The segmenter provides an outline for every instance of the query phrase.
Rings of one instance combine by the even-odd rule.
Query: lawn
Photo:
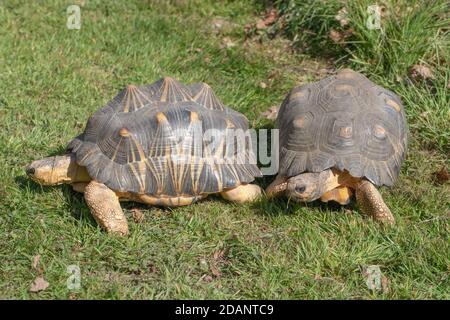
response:
[[[294,36],[316,25],[305,20],[297,21],[288,15],[290,1],[276,1],[280,12],[286,12],[285,32],[277,31],[277,24],[260,31],[254,26],[266,9],[261,1],[110,1],[72,1],[81,7],[81,30],[69,30],[66,26],[68,1],[31,2],[6,0],[0,3],[0,297],[8,299],[242,299],[450,299],[449,241],[450,187],[444,176],[449,164],[449,67],[438,53],[440,44],[431,35],[397,29],[388,30],[393,37],[419,36],[414,43],[431,43],[407,54],[399,39],[376,46],[348,47],[340,44],[335,48],[319,33],[332,27],[325,22],[319,30],[310,30],[321,43]],[[362,71],[371,79],[397,92],[403,99],[410,129],[408,156],[395,187],[380,190],[397,220],[396,227],[383,227],[364,216],[356,205],[342,206],[315,203],[303,205],[280,199],[273,201],[263,199],[253,204],[237,205],[212,197],[187,207],[166,210],[127,202],[124,207],[130,226],[130,237],[109,236],[97,226],[81,196],[68,186],[43,187],[27,179],[23,168],[33,160],[63,152],[68,142],[82,131],[89,116],[128,84],[150,83],[164,76],[171,76],[183,82],[207,82],[224,103],[245,114],[254,128],[271,128],[275,124],[260,114],[270,107],[279,105],[291,87],[323,78],[343,65]],[[409,67],[421,61],[434,69],[434,77],[425,84],[405,81]],[[366,283],[365,267],[378,265],[382,274],[382,289],[370,290]],[[79,289],[68,289],[69,266],[79,266],[82,284]],[[50,286],[39,292],[29,292],[36,277],[43,277]],[[317,13],[318,17],[334,17],[326,10],[337,9],[331,6]],[[256,181],[266,187],[274,177],[264,177]],[[357,41],[367,41],[367,36],[356,29]],[[137,212],[144,212],[144,219],[133,219]],[[317,51],[320,46],[330,48],[326,53]],[[431,23],[424,17],[419,23]]]

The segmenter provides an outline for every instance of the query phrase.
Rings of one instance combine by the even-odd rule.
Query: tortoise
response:
[[[130,85],[124,89],[110,102],[90,117],[83,133],[70,142],[64,155],[53,156],[32,162],[26,169],[26,173],[35,181],[43,185],[71,184],[75,191],[83,192],[85,200],[95,219],[108,232],[125,235],[130,231],[119,201],[135,201],[157,206],[171,207],[188,205],[217,192],[225,199],[241,203],[254,200],[262,193],[260,187],[249,183],[262,174],[256,165],[251,144],[246,144],[237,151],[236,139],[227,134],[233,130],[248,130],[248,121],[246,117],[223,104],[206,83],[185,85],[168,76],[149,85],[138,86]],[[204,136],[209,132],[210,140]]]
[[[348,204],[353,193],[362,212],[371,216],[376,220],[388,224],[396,223],[394,217],[376,187],[384,185],[392,186],[398,177],[407,149],[407,127],[404,110],[399,97],[392,92],[375,84],[363,75],[350,69],[342,69],[337,74],[316,82],[293,88],[282,103],[277,119],[277,125],[280,130],[280,142],[279,147],[280,163],[278,175],[266,190],[268,197],[274,197],[284,194],[298,202],[309,202],[319,199],[325,202],[333,200],[343,205]]]

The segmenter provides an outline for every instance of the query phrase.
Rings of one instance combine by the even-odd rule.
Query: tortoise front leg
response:
[[[277,175],[276,179],[266,188],[266,194],[269,199],[272,198],[276,197],[280,195],[286,191],[288,183],[287,180],[289,180],[285,177],[280,175]]]
[[[239,203],[244,203],[253,201],[261,195],[261,189],[258,185],[252,184],[244,184],[239,186],[232,189],[227,190],[220,193],[223,198],[227,200]]]
[[[364,180],[357,184],[356,189],[356,199],[358,204],[363,212],[371,216],[376,220],[383,223],[388,224],[395,224],[395,219],[392,213],[383,200],[381,195],[374,185],[366,180]]]
[[[117,197],[116,193],[103,184],[92,180],[85,188],[84,193],[84,198],[94,217],[98,224],[104,228],[109,233],[113,233],[121,235],[127,235],[129,231],[127,221],[119,202],[119,198]]]

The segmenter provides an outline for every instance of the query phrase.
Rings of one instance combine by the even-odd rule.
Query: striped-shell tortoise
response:
[[[266,190],[269,196],[284,194],[296,201],[309,202],[320,198],[324,203],[333,200],[341,204],[349,204],[351,193],[355,193],[357,202],[363,212],[382,222],[394,223],[394,218],[375,186],[392,186],[399,175],[401,165],[405,156],[407,145],[407,126],[403,107],[398,96],[392,92],[377,85],[361,74],[345,68],[334,75],[317,82],[296,87],[287,96],[281,106],[277,119],[277,125],[280,130],[280,168],[277,178]]]
[[[66,154],[35,161],[25,170],[34,181],[44,185],[71,184],[76,191],[83,192],[86,202],[97,222],[109,232],[128,234],[128,225],[118,200],[136,201],[159,206],[179,206],[188,205],[213,193],[219,193],[225,199],[241,203],[255,199],[262,192],[258,186],[250,183],[261,174],[256,164],[251,143],[239,144],[243,150],[237,149],[237,136],[229,135],[230,130],[241,129],[244,134],[248,127],[248,121],[245,116],[223,105],[206,83],[185,85],[167,77],[147,86],[128,86],[104,107],[91,116],[83,133],[69,143]],[[204,137],[209,133],[209,140]]]

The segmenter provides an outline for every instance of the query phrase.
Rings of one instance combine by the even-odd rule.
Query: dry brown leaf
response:
[[[341,43],[348,38],[353,35],[354,31],[352,28],[350,28],[343,31],[339,31],[335,29],[331,29],[328,36],[334,43]]]
[[[224,37],[222,40],[223,46],[226,48],[231,48],[236,46],[236,43],[231,40],[232,39],[228,37]]]
[[[411,68],[410,73],[411,77],[416,80],[422,80],[433,79],[435,78],[431,69],[428,67],[424,65],[415,65]]]
[[[216,17],[211,20],[211,25],[213,30],[216,34],[225,32],[231,29],[234,25],[229,21],[222,17]]]
[[[39,271],[39,269],[38,269],[41,256],[39,254],[33,257],[32,265],[32,268],[36,270],[37,271]]]
[[[138,208],[135,208],[131,209],[131,211],[133,220],[137,223],[141,223],[145,220],[145,216],[143,212],[139,209]]]
[[[213,27],[213,28],[217,29],[221,29],[226,24],[226,20],[222,19],[224,18],[217,17],[212,19],[211,23]]]
[[[153,263],[150,263],[148,266],[150,273],[157,273],[158,271],[156,267]]]
[[[389,16],[390,14],[390,13],[385,6],[381,5],[380,8],[381,17],[384,18]]]
[[[256,29],[260,30],[266,28],[266,23],[265,25],[264,20],[260,19],[262,20],[257,21],[256,25]]]
[[[31,291],[29,292],[39,292],[44,290],[48,288],[49,287],[49,283],[43,278],[44,277],[38,276],[31,285],[29,290]]]
[[[381,284],[383,292],[383,293],[388,294],[390,291],[390,282],[388,278],[386,276],[382,275],[381,280]]]
[[[443,184],[447,183],[450,179],[450,174],[447,169],[446,167],[442,167],[440,170],[434,173],[434,181],[438,184]]]
[[[217,278],[221,277],[221,272],[219,268],[216,263],[211,263],[210,268],[212,274]]]
[[[205,258],[201,258],[199,261],[200,268],[204,271],[207,271],[209,268],[208,263]]]
[[[344,34],[341,32],[334,29],[331,29],[329,33],[329,38],[335,43],[340,43],[342,42],[344,38]]]
[[[266,119],[271,120],[275,120],[277,117],[279,109],[279,106],[273,105],[275,106],[272,106],[267,110],[261,113],[261,115],[265,117]]]
[[[347,9],[344,7],[341,9],[340,9],[335,17],[336,20],[339,21],[339,22],[341,26],[345,26],[348,25],[349,22]]]
[[[225,253],[225,251],[221,249],[217,250],[216,250],[213,255],[214,260],[223,260]]]
[[[72,292],[70,293],[69,294],[68,299],[71,300],[77,300],[77,294],[73,292]]]
[[[260,30],[265,28],[275,23],[278,17],[278,13],[276,9],[272,8],[271,10],[267,11],[264,18],[257,21],[256,25],[256,29]]]

